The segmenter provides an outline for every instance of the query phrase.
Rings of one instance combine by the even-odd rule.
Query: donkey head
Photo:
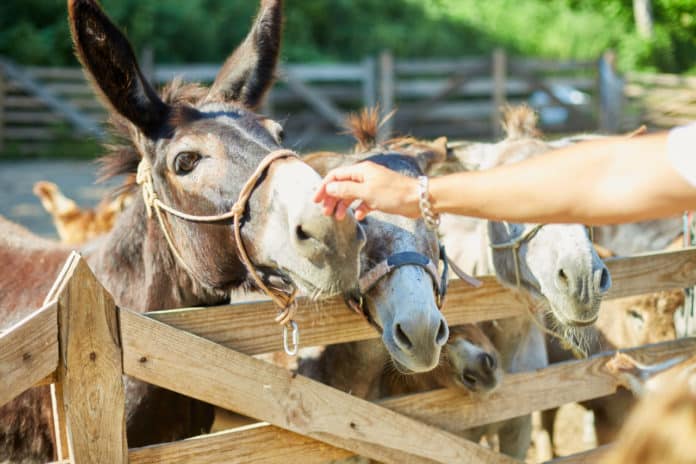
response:
[[[128,40],[107,17],[94,0],[69,0],[70,26],[77,54],[94,86],[108,107],[128,122],[131,143],[138,151],[137,159],[111,160],[131,168],[144,161],[150,166],[153,189],[163,204],[192,215],[217,215],[230,211],[244,185],[264,158],[280,147],[282,131],[277,123],[253,113],[272,84],[280,46],[282,11],[281,0],[263,0],[256,20],[246,39],[227,60],[210,89],[194,85],[170,87],[169,96],[160,97],[143,76]],[[358,275],[358,254],[364,242],[363,232],[352,218],[342,223],[324,216],[310,198],[322,179],[308,165],[294,158],[283,158],[272,163],[255,184],[242,219],[242,240],[254,265],[268,278],[276,279],[275,286],[293,282],[315,296],[335,294],[354,286]],[[191,222],[163,212],[170,231],[172,245],[202,284],[217,289],[228,289],[246,283],[248,275],[237,255],[231,221],[204,224]],[[162,236],[155,221],[150,221],[150,235]]]
[[[518,277],[520,287],[533,295],[546,301],[556,321],[565,327],[580,327],[592,324],[597,320],[601,300],[611,286],[611,279],[608,270],[596,252],[585,227],[580,225],[565,225],[553,224],[545,225],[520,242],[520,249],[505,248],[492,250],[493,262],[496,274],[502,281],[512,286],[518,285]],[[535,226],[497,222],[489,222],[488,234],[492,244],[498,244],[518,240]]]

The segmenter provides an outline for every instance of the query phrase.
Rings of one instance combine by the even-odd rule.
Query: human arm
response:
[[[683,210],[696,208],[696,189],[675,168],[668,153],[668,132],[631,138],[614,137],[572,145],[522,162],[482,171],[459,173],[431,179],[429,192],[434,211],[499,220],[547,223],[571,222],[597,224],[628,222],[677,214]],[[324,203],[326,213],[335,213],[340,219],[351,200],[362,199],[363,204],[356,213],[359,218],[372,209],[414,217],[419,216],[417,186],[416,180],[368,163],[361,164],[329,172],[315,199]],[[688,148],[696,154],[696,144]]]

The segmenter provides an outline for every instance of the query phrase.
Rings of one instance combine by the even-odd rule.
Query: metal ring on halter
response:
[[[286,354],[290,356],[294,356],[298,354],[299,348],[299,329],[297,324],[294,320],[290,320],[288,324],[283,325],[283,347]],[[292,327],[292,341],[293,347],[291,350],[288,345],[288,326]]]

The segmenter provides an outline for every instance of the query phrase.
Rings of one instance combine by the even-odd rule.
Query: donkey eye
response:
[[[196,166],[201,157],[198,153],[192,152],[182,152],[177,154],[174,161],[174,170],[177,175],[183,175],[188,173],[192,171]]]

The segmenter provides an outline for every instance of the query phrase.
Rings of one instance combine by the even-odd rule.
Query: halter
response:
[[[532,239],[546,224],[537,224],[516,237],[508,241],[497,244],[490,243],[489,247],[494,250],[512,249],[515,274],[516,287],[521,288],[521,273],[519,253],[521,246]],[[594,243],[594,238],[593,227],[589,226],[586,226],[590,239],[590,241]],[[509,222],[502,222],[509,226]]]
[[[448,283],[449,268],[452,264],[454,273],[474,287],[479,287],[483,284],[476,279],[465,274],[452,263],[447,257],[444,245],[439,246],[439,259],[443,264],[442,274],[438,274],[438,267],[429,257],[417,252],[409,251],[394,253],[371,269],[365,272],[359,279],[359,295],[355,297],[347,297],[346,302],[348,306],[381,333],[381,329],[375,322],[364,304],[366,294],[374,288],[380,280],[388,275],[396,269],[407,265],[420,267],[425,270],[432,280],[436,295],[436,303],[439,310],[444,306]]]
[[[242,218],[246,210],[248,201],[258,181],[274,161],[291,157],[296,158],[297,154],[290,150],[280,149],[271,152],[265,156],[243,186],[236,201],[228,212],[217,215],[194,215],[185,213],[163,203],[155,192],[152,175],[152,166],[145,156],[138,165],[136,181],[142,188],[143,198],[146,206],[148,217],[151,218],[154,211],[166,240],[174,256],[187,273],[201,282],[186,261],[182,257],[174,243],[166,220],[162,211],[188,221],[198,223],[216,223],[232,219],[235,242],[239,257],[256,285],[268,296],[273,300],[280,309],[279,315],[274,319],[284,327],[284,345],[287,353],[296,352],[298,335],[297,325],[292,320],[296,310],[294,303],[297,290],[293,289],[291,293],[287,294],[277,289],[272,289],[265,284],[259,276],[256,268],[247,253],[241,236]],[[287,334],[288,329],[292,330],[295,347],[292,351],[287,349]]]

